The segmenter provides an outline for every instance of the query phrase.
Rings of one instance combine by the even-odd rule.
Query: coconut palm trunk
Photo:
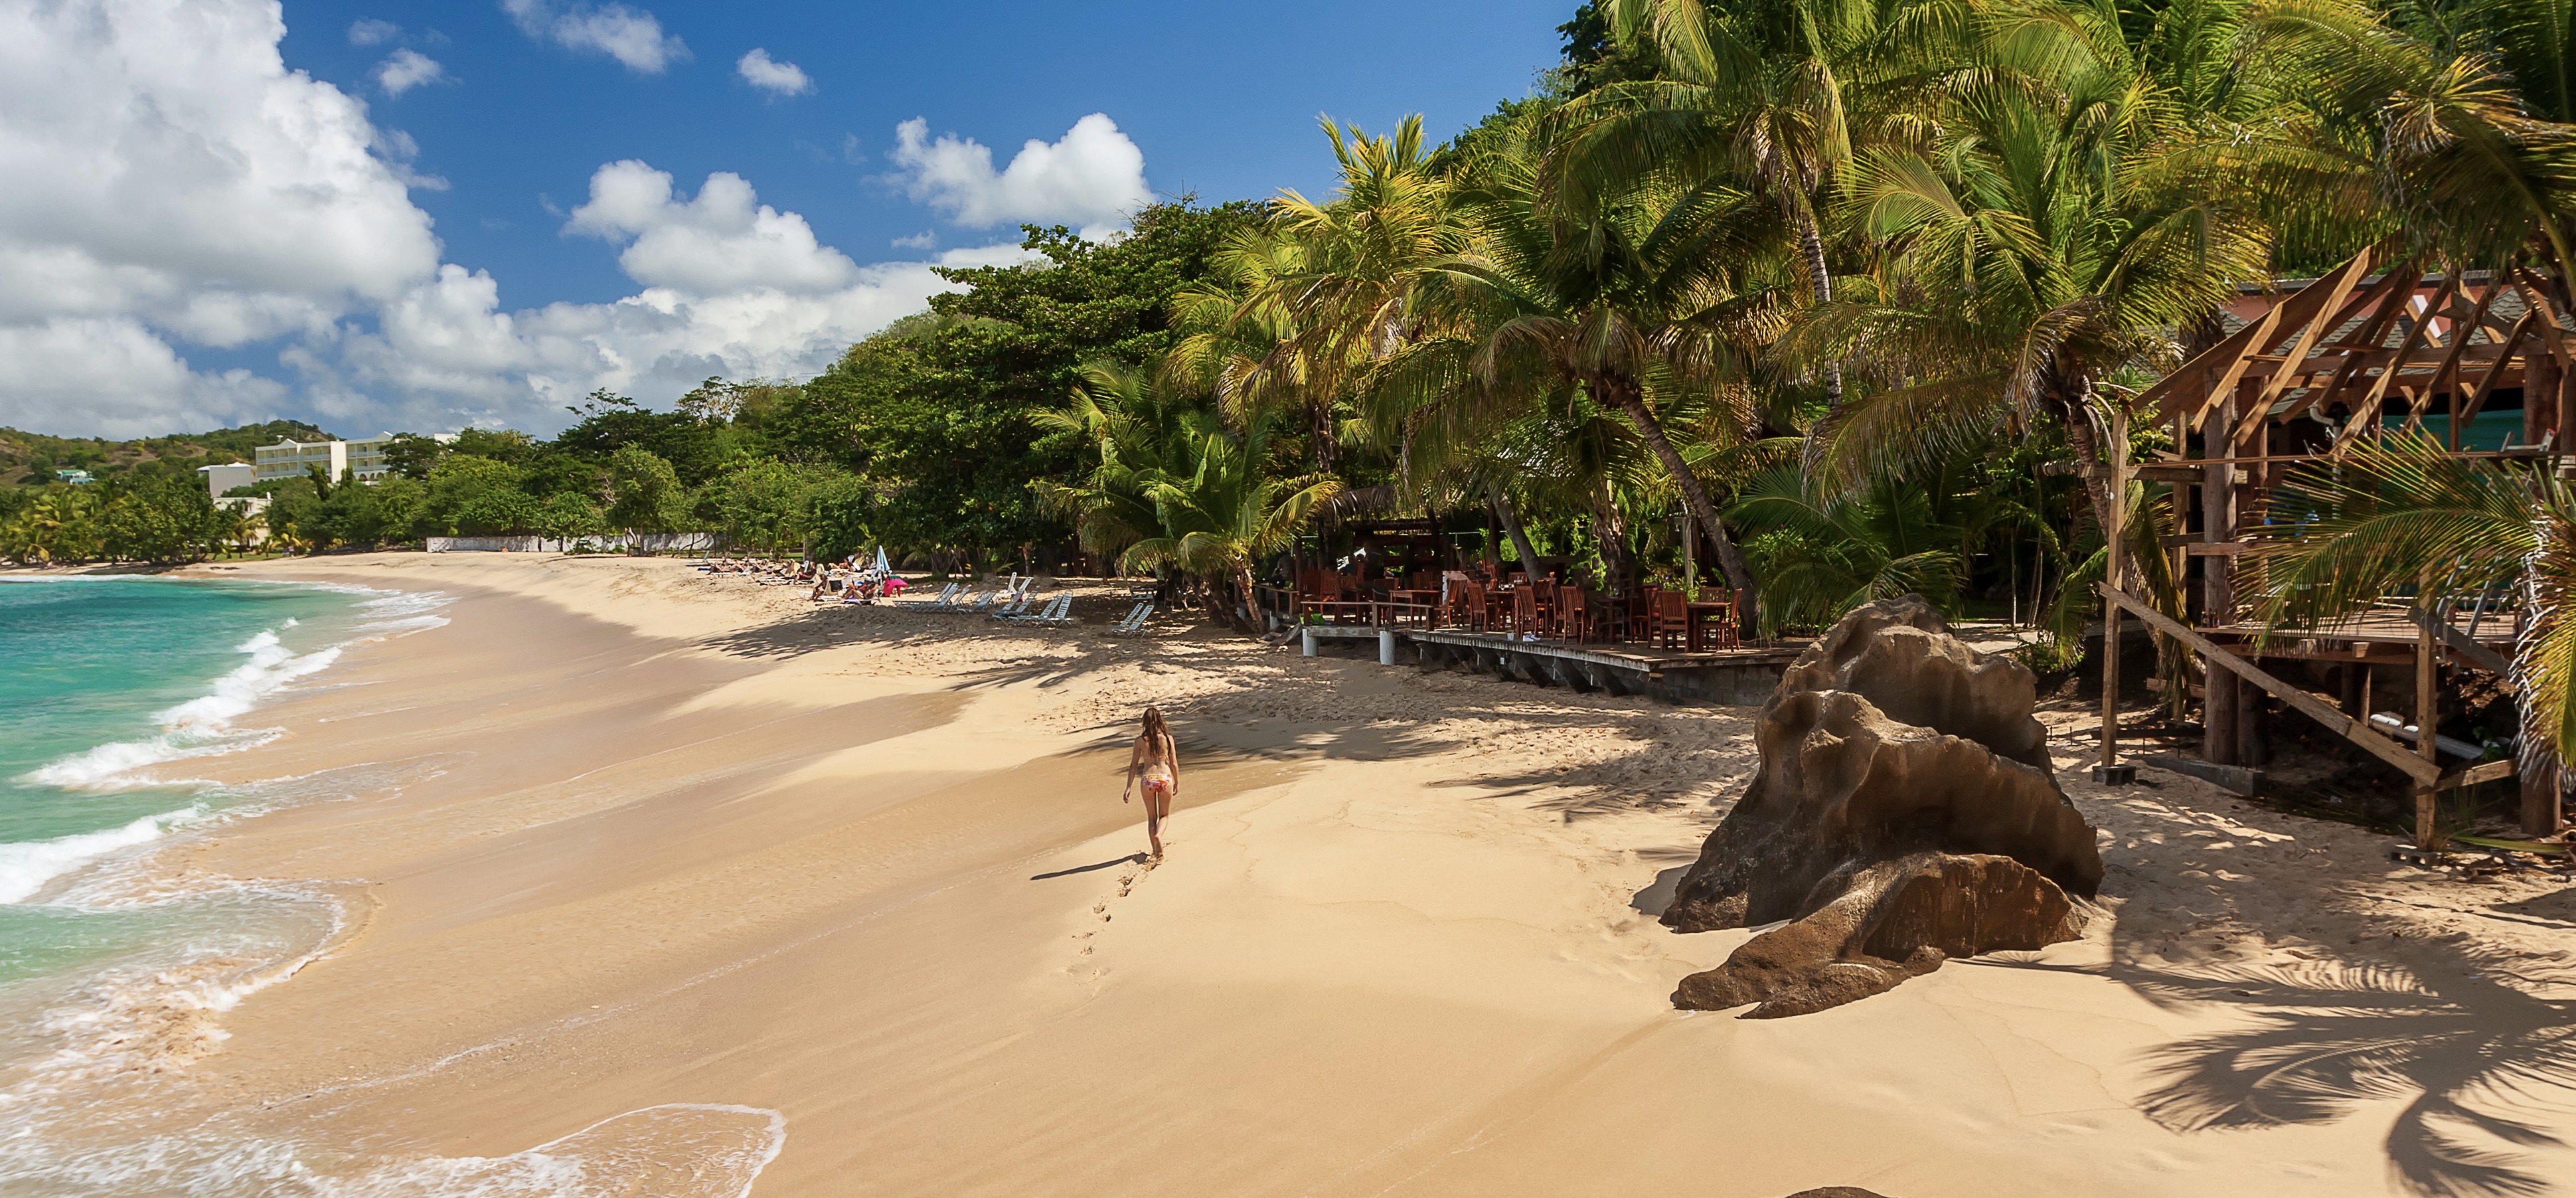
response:
[[[1826,257],[1823,237],[1811,203],[1803,198],[1794,205],[1802,255],[1808,272],[1814,304],[1820,307],[1832,303],[1834,296],[1832,280]],[[1829,361],[1824,369],[1829,412],[1839,409],[1844,396],[1844,382],[1838,361]]]
[[[1499,522],[1514,546],[1524,571],[1534,571],[1537,556],[1519,520],[1510,499],[1499,485],[1491,485],[1489,489],[1489,501]]]
[[[1720,565],[1730,587],[1751,596],[1754,584],[1741,553],[1726,530],[1704,488],[1662,428],[1634,381],[1603,377],[1593,381],[1597,392],[1627,417],[1679,489],[1694,518],[1717,549]],[[1744,615],[1749,619],[1753,614],[1749,609]]]

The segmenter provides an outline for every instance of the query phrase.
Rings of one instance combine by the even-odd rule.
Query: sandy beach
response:
[[[1277,649],[1170,624],[1144,640],[1107,636],[1108,593],[1076,606],[1092,623],[1050,630],[899,608],[809,606],[801,589],[706,577],[673,560],[412,553],[228,566],[217,576],[320,580],[449,595],[446,626],[363,645],[261,713],[284,738],[200,768],[224,780],[340,778],[347,797],[281,809],[163,851],[162,868],[189,876],[304,880],[343,895],[351,922],[311,963],[226,1010],[125,1010],[105,1025],[130,1048],[102,1092],[101,1136],[225,1134],[287,1146],[337,1193],[1622,1195],[1659,1192],[1766,1198],[1840,1184],[1899,1198],[2005,1195],[2319,1195],[2554,1192],[2571,1168],[2576,889],[2541,871],[2472,885],[2390,860],[2384,836],[2270,812],[2160,770],[2117,792],[2084,781],[2089,716],[2050,710],[2061,782],[2100,833],[2106,912],[2083,941],[1960,962],[1855,1005],[1782,1021],[1673,1010],[1677,979],[1719,963],[1748,933],[1675,934],[1655,922],[1662,896],[1752,771],[1751,708],[1679,707]],[[1117,801],[1135,714],[1149,702],[1171,713],[1186,770],[1164,862],[1146,867],[1140,808]]]

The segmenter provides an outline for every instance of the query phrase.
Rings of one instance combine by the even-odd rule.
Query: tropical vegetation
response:
[[[1146,207],[1114,238],[1029,227],[1021,265],[942,268],[956,287],[804,381],[712,379],[665,411],[600,393],[551,439],[492,429],[397,440],[394,477],[370,486],[300,478],[266,486],[268,547],[320,551],[453,535],[705,530],[759,551],[834,557],[880,545],[918,566],[1157,570],[1230,618],[1322,528],[1359,518],[1424,516],[1501,531],[1484,550],[1505,561],[1560,557],[1609,587],[1651,580],[1742,589],[1766,632],[1815,628],[1870,597],[1910,591],[2032,625],[2040,665],[2069,665],[2113,536],[2145,549],[2182,528],[2166,484],[2137,483],[2115,504],[2108,460],[2167,446],[2170,433],[2119,419],[2146,384],[2222,332],[2221,308],[2239,294],[2388,244],[2451,266],[2525,263],[2566,279],[2576,214],[2576,93],[2565,77],[2570,21],[2536,0],[2369,4],[2348,0],[1591,0],[1562,25],[1563,60],[1530,91],[1442,141],[1417,118],[1377,131],[1324,121],[1333,189],[1210,205],[1187,196]],[[222,552],[251,538],[196,509],[146,521],[163,452],[16,448],[30,466],[121,459],[134,476],[78,488],[25,470],[0,505],[0,554],[44,561]],[[2127,584],[2180,614],[2183,588],[2157,553],[2134,553]],[[2314,617],[2332,588],[2283,592],[2281,619]],[[2514,476],[2509,490],[2545,510],[2545,483]]]

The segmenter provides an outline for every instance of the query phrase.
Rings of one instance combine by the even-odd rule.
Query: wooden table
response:
[[[1386,598],[1382,603],[1378,621],[1382,625],[1393,622],[1384,608],[1418,608],[1428,612],[1426,623],[1432,627],[1438,624],[1440,593],[1437,589],[1423,590],[1390,588],[1386,593]]]
[[[1717,601],[1713,602],[1691,602],[1686,604],[1687,651],[1694,652],[1704,651],[1703,629],[1706,622],[1712,618],[1732,619],[1734,605],[1730,602]]]

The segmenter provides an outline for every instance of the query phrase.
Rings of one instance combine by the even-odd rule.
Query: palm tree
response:
[[[1656,79],[1608,84],[1576,99],[1559,116],[1569,129],[1552,154],[1554,201],[1578,209],[1652,178],[1719,180],[1748,189],[1779,207],[1794,235],[1811,303],[1831,303],[1836,291],[1818,206],[1852,156],[1845,76],[1861,64],[1881,30],[1886,7],[1872,0],[1768,0],[1713,9],[1697,0],[1611,0],[1608,17],[1623,46],[1650,47],[1660,68]],[[1839,364],[1826,361],[1823,372],[1828,401],[1839,403],[1844,389]]]
[[[1753,543],[1761,562],[1765,626],[1825,627],[1862,603],[1914,593],[1922,595],[1947,608],[1966,577],[1966,558],[1958,549],[1968,532],[1943,521],[1933,493],[1888,477],[1859,492],[1824,497],[1793,467],[1783,466],[1756,475],[1730,513],[1744,527],[1762,532]]]
[[[1845,230],[1880,253],[1881,268],[1862,293],[1817,308],[1785,342],[1792,355],[1839,359],[1870,374],[1873,386],[1837,408],[1812,433],[1811,465],[1830,489],[1854,488],[1874,474],[1920,466],[2003,432],[2055,427],[2082,467],[2098,527],[2111,524],[2107,456],[2108,407],[2119,398],[2104,385],[2165,365],[2174,355],[2173,336],[2233,298],[2237,281],[2269,276],[2270,228],[2252,206],[2218,188],[2178,186],[2156,157],[2173,146],[2155,82],[2124,42],[2116,13],[2090,4],[2005,9],[1990,26],[1978,71],[1962,75],[1927,146],[1879,148],[1860,156],[1838,214]]]
[[[1044,509],[1074,521],[1078,542],[1087,551],[1109,560],[1162,530],[1161,516],[1149,491],[1152,483],[1187,460],[1194,444],[1221,428],[1215,412],[1204,400],[1193,400],[1177,392],[1169,374],[1160,377],[1112,363],[1095,361],[1080,368],[1080,382],[1073,388],[1067,409],[1032,413],[1031,418],[1043,435],[1071,437],[1087,443],[1094,458],[1086,474],[1070,484],[1041,479],[1030,482]]]
[[[1290,546],[1317,506],[1341,492],[1340,481],[1315,475],[1284,478],[1273,473],[1275,416],[1259,411],[1240,434],[1213,429],[1188,436],[1183,459],[1144,473],[1144,492],[1154,506],[1162,534],[1135,542],[1123,555],[1130,568],[1169,565],[1238,587],[1248,621],[1256,610],[1253,564]]]
[[[1731,587],[1750,590],[1754,581],[1690,458],[1666,428],[1665,412],[1678,405],[1705,417],[1696,429],[1702,456],[1753,439],[1738,387],[1757,345],[1776,325],[1777,295],[1762,270],[1778,261],[1762,249],[1776,242],[1777,209],[1738,189],[1650,187],[1600,197],[1587,212],[1549,206],[1540,175],[1544,149],[1531,141],[1538,118],[1531,116],[1472,155],[1460,193],[1478,225],[1475,244],[1424,279],[1417,298],[1438,338],[1407,360],[1387,365],[1419,374],[1407,391],[1417,405],[1451,402],[1471,426],[1498,410],[1516,415],[1533,402],[1579,390],[1593,403],[1623,416],[1712,544]]]

